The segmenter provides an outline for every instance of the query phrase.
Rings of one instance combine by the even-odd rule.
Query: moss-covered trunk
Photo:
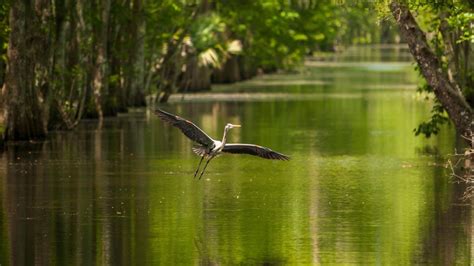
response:
[[[13,1],[10,12],[10,25],[11,29],[7,54],[8,58],[8,64],[5,83],[4,94],[6,107],[5,110],[6,127],[4,133],[4,140],[26,140],[41,139],[45,137],[46,133],[46,126],[42,103],[48,90],[47,78],[47,68],[45,65],[45,57],[47,58],[48,51],[47,46],[47,35],[43,34],[45,21],[49,10],[49,1]]]

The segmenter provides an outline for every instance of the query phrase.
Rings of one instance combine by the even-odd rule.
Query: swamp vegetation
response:
[[[467,0],[432,1],[392,0],[366,1],[322,0],[198,1],[152,0],[9,0],[0,2],[0,131],[2,135],[0,162],[0,264],[151,264],[464,264],[472,264],[474,245],[471,188],[456,184],[455,180],[473,184],[474,140],[474,4]],[[191,178],[199,159],[193,155],[190,142],[178,132],[163,125],[150,111],[158,106],[194,121],[213,137],[219,138],[226,123],[243,124],[241,129],[230,132],[230,141],[258,143],[290,155],[290,162],[258,162],[248,157],[225,157],[217,159],[200,183]]]
[[[367,17],[368,4],[361,3],[344,7],[333,1],[304,2],[294,1],[154,1],[135,0],[113,1],[60,1],[36,0],[31,1],[6,1],[1,4],[1,39],[2,59],[0,63],[0,80],[3,86],[3,97],[5,120],[4,140],[19,140],[42,139],[50,130],[74,128],[82,118],[101,118],[126,111],[131,107],[138,107],[166,101],[172,93],[209,90],[212,83],[230,83],[248,79],[260,73],[272,72],[278,69],[290,69],[300,64],[305,56],[321,52],[333,51],[342,44],[393,42],[397,31],[384,22],[381,27],[373,27],[378,19],[375,13]]]
[[[49,130],[74,128],[82,118],[97,118],[101,121],[104,116],[113,116],[130,108],[167,101],[171,93],[209,90],[212,83],[229,83],[241,81],[262,73],[294,68],[307,56],[335,50],[346,45],[365,43],[397,42],[400,38],[394,24],[399,26],[402,41],[406,42],[427,84],[420,89],[436,95],[432,118],[418,127],[416,133],[430,135],[439,131],[439,125],[450,120],[472,146],[473,116],[473,64],[471,59],[473,36],[473,4],[469,1],[448,1],[429,3],[402,1],[385,1],[348,3],[336,1],[209,1],[152,1],[138,0],[110,1],[71,1],[27,0],[2,2],[0,9],[0,47],[2,55],[0,62],[0,77],[5,129],[3,135],[4,140],[20,140],[43,139]]]

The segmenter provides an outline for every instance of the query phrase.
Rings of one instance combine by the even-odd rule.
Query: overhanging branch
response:
[[[474,130],[473,113],[472,109],[460,91],[456,89],[456,86],[449,81],[448,74],[442,68],[439,60],[428,44],[425,34],[420,28],[415,19],[406,5],[397,1],[390,2],[390,9],[399,27],[401,36],[407,43],[411,53],[414,57],[424,77],[433,90],[436,96],[439,101],[447,111],[450,117],[457,129],[462,135],[469,136],[473,134]]]

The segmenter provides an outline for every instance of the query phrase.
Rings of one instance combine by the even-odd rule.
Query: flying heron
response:
[[[213,158],[222,153],[244,154],[248,154],[261,157],[266,159],[285,160],[289,160],[290,158],[283,154],[274,151],[266,147],[253,144],[229,143],[226,142],[227,133],[231,128],[242,127],[239,125],[235,125],[229,123],[225,126],[222,141],[215,140],[210,137],[202,130],[192,122],[180,117],[159,109],[154,112],[160,119],[180,129],[184,135],[193,141],[198,143],[199,145],[192,148],[195,153],[201,157],[199,164],[193,176],[196,177],[200,169],[202,162],[205,158],[207,159],[206,163],[199,177],[201,179],[209,163]]]

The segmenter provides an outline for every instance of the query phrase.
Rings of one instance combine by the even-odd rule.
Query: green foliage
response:
[[[198,53],[202,52],[210,48],[215,48],[222,44],[225,40],[224,34],[226,26],[219,15],[215,14],[210,14],[212,15],[201,16],[197,18],[190,28],[190,36],[192,36],[192,46],[196,49]]]
[[[147,28],[147,36],[148,42],[166,43],[170,38],[177,38],[176,33],[182,30],[186,31],[193,11],[192,7],[187,5],[182,1],[164,0],[166,1],[146,1],[145,13],[147,24],[151,26]]]
[[[210,80],[211,68],[221,68],[232,55],[240,55],[234,60],[235,80],[251,77],[260,71],[273,71],[279,69],[290,69],[301,64],[305,56],[320,52],[334,51],[336,46],[357,43],[368,43],[380,41],[376,13],[371,11],[372,2],[358,1],[354,2],[326,0],[317,1],[295,0],[225,0],[200,1],[190,0],[159,0],[95,1],[47,1],[50,10],[43,22],[45,31],[40,33],[51,50],[44,53],[45,64],[48,95],[58,99],[45,99],[45,104],[56,101],[65,114],[70,113],[71,126],[82,117],[83,108],[93,113],[94,105],[100,109],[102,104],[120,105],[121,110],[125,110],[130,103],[132,94],[139,98],[163,88],[170,93],[181,84],[190,83],[185,74],[198,73],[190,76]],[[0,7],[0,76],[2,74],[9,34],[7,14],[12,1],[2,1]],[[465,23],[465,17],[461,16],[452,23]],[[105,47],[103,54],[98,53],[98,48]],[[101,90],[90,94],[90,88]],[[204,69],[208,72],[200,72],[193,68]]]
[[[474,27],[472,26],[474,22],[474,11],[465,11],[458,7],[454,9],[453,15],[448,19],[449,24],[451,27],[459,29],[460,33],[457,42],[459,43],[465,41],[469,42],[474,43]]]
[[[431,47],[439,59],[446,73],[451,73],[451,78],[457,85],[469,105],[474,106],[474,66],[470,57],[473,51],[474,35],[474,29],[472,25],[474,22],[474,10],[472,4],[468,1],[455,0],[443,1],[418,1],[414,0],[409,2],[409,6],[416,14],[416,19],[420,26],[427,34]],[[449,118],[440,103],[435,100],[431,118],[427,121],[422,123],[415,131],[416,135],[422,134],[428,137],[439,132],[441,125],[448,122]],[[418,89],[421,92],[433,93],[433,89],[425,84]]]
[[[426,137],[428,138],[433,134],[435,135],[439,133],[441,125],[445,124],[449,122],[449,119],[445,109],[442,106],[439,102],[436,102],[432,108],[431,113],[432,115],[429,121],[423,122],[415,129],[414,130],[416,136],[422,134]]]
[[[306,8],[284,1],[266,0],[264,1],[244,1],[216,2],[216,11],[223,17],[231,35],[242,41],[243,47],[242,54],[259,67],[267,69],[292,67],[300,62],[304,55],[320,46],[327,46],[322,43],[331,43],[334,30],[331,24],[332,20],[327,18],[330,14],[330,7],[323,4]]]
[[[183,46],[188,54],[194,54],[199,58],[200,64],[219,68],[230,54],[240,54],[254,68],[270,69],[285,68],[291,68],[301,63],[304,56],[315,51],[323,51],[334,50],[334,46],[338,43],[370,42],[376,40],[371,33],[367,33],[368,28],[379,27],[366,19],[367,6],[341,5],[336,2],[328,0],[316,2],[268,0],[256,1],[245,0],[241,1],[214,1],[210,2],[192,1],[170,1],[147,1],[145,9],[147,22],[146,47],[147,58],[157,60],[164,55],[172,42],[178,49]],[[350,38],[343,38],[348,31],[342,31],[341,27],[348,22],[358,25],[359,30]],[[376,18],[375,14],[370,18]],[[352,20],[357,17],[357,21]]]
[[[8,36],[10,31],[8,21],[8,16],[10,5],[9,1],[5,1],[5,2],[0,3],[0,62],[6,62],[6,53],[8,45]]]
[[[227,26],[219,15],[215,13],[208,15],[204,15],[197,18],[190,28],[188,46],[192,49],[192,53],[197,55],[199,65],[204,66],[210,66],[216,68],[220,68],[222,64],[227,58],[229,53],[235,54],[240,52],[240,48],[226,35],[226,30]]]
[[[225,20],[231,33],[243,42],[243,54],[263,68],[290,68],[299,63],[305,55],[320,51],[334,51],[336,46],[363,43],[377,43],[385,41],[393,41],[396,29],[385,26],[385,22],[380,28],[378,13],[371,10],[379,6],[369,1],[333,1],[329,0],[315,1],[287,1],[266,0],[262,1],[216,1],[216,9]],[[388,31],[384,36],[381,31]],[[388,40],[382,38],[393,38]]]

